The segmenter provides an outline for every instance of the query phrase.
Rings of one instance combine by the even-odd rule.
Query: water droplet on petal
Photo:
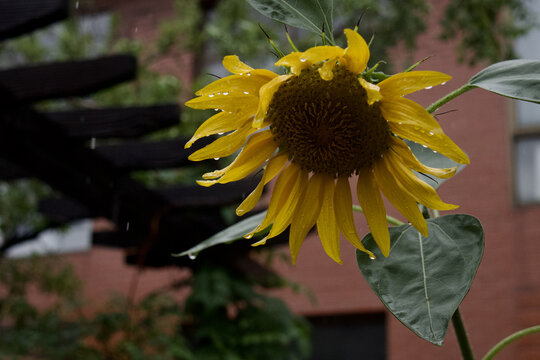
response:
[[[208,97],[212,98],[213,96],[214,98],[214,94],[208,94]]]
[[[434,135],[434,132],[433,131],[429,131],[429,135]]]
[[[219,157],[215,157],[214,160],[219,160],[220,158]]]
[[[369,255],[370,260],[374,260],[377,258],[375,256],[371,255]]]
[[[430,89],[434,86],[429,86],[424,89]]]
[[[398,125],[402,125],[404,123],[400,121],[399,123],[398,121]]]
[[[440,84],[442,85],[446,85],[447,82],[443,82],[443,83]]]
[[[248,235],[244,236],[244,238],[249,239],[251,239],[253,236],[253,234],[246,234]]]
[[[247,91],[242,92],[247,95],[248,94],[250,93]]]
[[[217,133],[217,135],[223,135],[224,133],[225,132],[221,132]]]
[[[228,92],[223,92],[223,95],[228,95],[230,93]]]
[[[301,63],[302,62],[306,62],[306,59],[304,58],[300,58]]]
[[[189,253],[188,256],[190,260],[195,260],[197,258],[197,254],[191,253]]]
[[[250,74],[249,72],[245,75],[250,76],[251,76],[251,72]]]
[[[429,147],[425,145],[421,145],[423,146],[422,147],[427,148]]]

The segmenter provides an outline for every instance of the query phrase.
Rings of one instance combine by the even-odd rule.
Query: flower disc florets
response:
[[[265,119],[271,123],[271,130],[279,146],[288,153],[291,160],[307,172],[328,174],[332,176],[348,176],[362,169],[369,168],[375,160],[381,157],[388,149],[391,135],[387,122],[382,115],[378,103],[368,104],[366,91],[359,82],[357,75],[340,66],[335,66],[333,79],[328,81],[321,78],[316,66],[304,70],[297,76],[292,77],[280,86],[274,95]]]

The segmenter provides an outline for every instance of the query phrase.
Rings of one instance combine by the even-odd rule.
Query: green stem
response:
[[[499,352],[508,345],[518,339],[527,335],[540,332],[540,325],[539,325],[524,329],[514,333],[502,340],[497,344],[484,356],[482,360],[490,360]]]
[[[428,107],[425,109],[430,113],[432,113],[453,99],[474,88],[474,86],[470,84],[466,84],[461,87],[457,89],[446,95],[432,104]]]
[[[463,360],[474,360],[474,356],[468,339],[466,331],[460,312],[458,307],[452,317],[452,322],[460,348]]]
[[[401,221],[391,216],[387,215],[386,216],[387,223],[391,224],[392,225],[399,226],[404,225],[404,222]],[[363,212],[363,209],[358,205],[353,205],[353,211],[360,212],[364,213]]]

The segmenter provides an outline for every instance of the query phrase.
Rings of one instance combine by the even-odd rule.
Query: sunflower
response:
[[[293,264],[297,258],[301,245],[311,228],[316,225],[324,250],[336,262],[341,263],[339,245],[340,233],[358,249],[372,255],[363,245],[357,233],[353,218],[350,179],[357,176],[357,197],[373,236],[383,255],[389,256],[390,240],[382,194],[424,236],[428,235],[427,225],[417,203],[439,210],[451,210],[458,206],[444,203],[433,188],[418,178],[412,170],[440,178],[448,178],[454,175],[456,168],[439,169],[425,166],[414,155],[403,139],[408,139],[428,147],[459,163],[469,163],[468,157],[442,130],[438,123],[421,105],[403,97],[410,93],[444,83],[451,78],[447,74],[431,71],[413,71],[396,74],[374,85],[362,77],[369,58],[369,48],[363,38],[353,30],[345,29],[348,45],[345,50],[337,46],[315,46],[304,52],[294,52],[281,58],[275,65],[286,67],[289,74],[279,75],[265,69],[254,69],[240,61],[237,56],[225,56],[223,66],[233,74],[212,83],[197,92],[198,97],[186,102],[187,106],[197,109],[214,109],[219,111],[201,125],[186,146],[190,147],[197,139],[216,134],[228,133],[189,156],[194,161],[228,156],[243,148],[232,162],[225,168],[204,174],[198,183],[204,186],[240,180],[264,165],[264,171],[259,184],[235,210],[239,216],[251,211],[260,198],[265,184],[277,177],[265,219],[246,238],[272,225],[267,237],[253,245],[261,245],[290,226],[289,244]]]

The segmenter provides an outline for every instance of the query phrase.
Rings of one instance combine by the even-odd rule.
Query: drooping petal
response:
[[[259,92],[260,99],[259,100],[259,105],[252,126],[255,128],[260,128],[264,122],[267,110],[272,100],[274,93],[278,90],[282,83],[294,75],[288,75],[283,75],[273,79],[262,87]]]
[[[350,29],[345,29],[345,34],[347,38],[348,46],[345,50],[344,54],[343,59],[348,70],[356,74],[362,73],[367,66],[370,54],[369,48],[367,44],[361,35],[354,31]]]
[[[380,107],[383,117],[388,121],[390,129],[393,133],[399,136],[419,143],[425,145],[438,152],[459,163],[467,164],[470,162],[467,156],[450,138],[446,136],[436,120],[421,106],[413,101],[403,98],[382,101]]]
[[[359,79],[359,83],[363,86],[367,93],[367,100],[369,105],[371,105],[376,102],[381,100],[382,96],[377,85],[371,83],[360,77]]]
[[[303,195],[300,199],[292,220],[290,231],[289,241],[292,263],[295,264],[300,248],[304,240],[308,233],[315,224],[321,211],[324,184],[327,175],[323,174],[315,174],[308,180],[307,188]]]
[[[303,173],[300,167],[294,164],[289,164],[281,173],[278,178],[273,189],[271,198],[267,213],[263,220],[255,229],[244,237],[250,238],[255,233],[264,229],[274,222],[277,216],[282,210],[288,213],[292,216],[305,182],[307,181],[307,174]],[[277,230],[273,225],[272,229],[276,234]],[[289,221],[282,231],[291,223]],[[288,217],[286,213],[283,217]],[[296,200],[292,199],[296,196]]]
[[[191,154],[188,159],[192,161],[200,161],[213,158],[219,158],[229,156],[235,152],[245,143],[248,136],[257,130],[252,127],[249,120],[237,130],[225,136],[219,138],[203,148]]]
[[[201,138],[216,134],[223,133],[238,129],[246,120],[255,113],[257,104],[245,104],[247,105],[243,108],[231,113],[222,111],[214,115],[201,124],[191,139],[185,144],[185,148],[190,148],[195,141]]]
[[[358,177],[357,188],[357,194],[360,206],[363,210],[365,217],[374,239],[381,251],[384,257],[388,257],[390,250],[390,239],[387,221],[386,218],[386,211],[385,206],[375,179],[374,172],[370,170],[361,171]]]
[[[274,64],[277,66],[284,66],[289,67],[292,73],[296,75],[300,74],[301,70],[311,67],[312,64],[304,59],[302,62],[301,58],[303,54],[302,52],[293,52],[283,57]]]
[[[217,94],[212,96],[208,95],[195,98],[185,103],[185,105],[194,109],[216,109],[233,112],[249,104],[258,104],[259,100],[257,95],[247,94],[231,94],[227,95]]]
[[[402,164],[401,160],[397,155],[390,151],[386,154],[388,163],[389,169],[394,175],[394,176],[408,192],[411,195],[420,203],[430,208],[440,210],[452,210],[457,208],[457,205],[447,204],[442,201],[435,190],[430,186],[416,177],[412,171],[404,165]]]
[[[365,248],[360,239],[357,233],[352,210],[352,197],[348,177],[343,176],[338,178],[336,185],[334,196],[335,216],[336,217],[338,226],[345,237],[350,243],[358,249],[369,254],[373,259],[375,255]]]
[[[450,80],[451,76],[445,74],[440,72],[432,71],[414,71],[410,72],[399,73],[388,78],[382,81],[378,84],[381,89],[381,93],[385,98],[400,97],[419,90],[442,84]]]
[[[253,95],[258,96],[260,88],[270,80],[268,76],[258,75],[255,74],[250,76],[232,75],[215,81],[209,84],[195,93],[198,96],[203,96],[214,95],[219,92],[219,93],[236,94]],[[278,76],[276,73],[274,77]]]
[[[339,242],[340,238],[339,228],[336,219],[334,204],[334,192],[335,186],[333,177],[325,175],[322,186],[322,202],[320,214],[316,222],[319,236],[324,249],[328,256],[338,263],[342,264],[340,256],[340,246]]]
[[[246,64],[241,61],[240,60],[238,56],[234,55],[229,55],[224,57],[223,61],[223,65],[229,72],[237,74],[242,74],[247,73],[255,69]]]
[[[396,152],[401,158],[401,159],[406,166],[418,172],[435,176],[442,179],[446,179],[450,178],[455,174],[457,169],[456,167],[450,168],[437,168],[429,167],[421,163],[415,156],[412,152],[408,145],[402,140],[396,137],[391,137],[392,144],[391,149]]]
[[[428,233],[427,223],[418,207],[415,199],[404,189],[402,185],[395,180],[393,174],[388,169],[386,157],[379,161],[374,163],[374,172],[376,183],[386,197],[398,211],[406,217],[411,223],[422,235],[427,237]]]
[[[327,61],[323,63],[321,67],[319,67],[318,71],[320,75],[323,80],[328,81],[332,80],[334,76],[333,70],[335,65],[337,61],[338,60],[334,58]]]
[[[251,136],[242,150],[233,162],[228,166],[223,169],[204,174],[202,179],[215,179],[219,177],[217,180],[205,181],[198,181],[199,185],[209,186],[215,183],[226,183],[239,180],[246,176],[258,168],[271,157],[277,148],[277,146],[270,131],[262,131]]]
[[[264,171],[263,176],[261,180],[255,190],[248,195],[241,204],[237,207],[236,212],[237,216],[241,216],[248,212],[252,210],[259,200],[262,194],[265,185],[275,177],[284,167],[288,160],[288,154],[283,152],[272,157],[268,162]]]

